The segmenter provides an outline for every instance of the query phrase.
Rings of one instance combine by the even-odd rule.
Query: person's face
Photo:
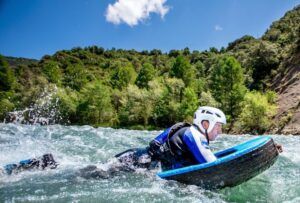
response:
[[[222,133],[222,124],[220,123],[216,123],[212,130],[208,135],[210,141],[214,141],[220,133],[221,135]]]

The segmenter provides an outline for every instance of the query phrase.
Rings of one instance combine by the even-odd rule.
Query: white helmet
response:
[[[201,106],[203,107],[199,107],[195,113],[194,116],[193,124],[194,124],[199,127],[202,132],[205,132],[205,130],[202,125],[202,121],[207,120],[209,123],[209,128],[207,129],[207,133],[209,133],[213,128],[217,122],[224,124],[226,124],[226,118],[224,112],[219,109],[213,107],[205,106]]]

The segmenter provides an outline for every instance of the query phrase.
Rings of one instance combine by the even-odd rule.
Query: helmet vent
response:
[[[222,117],[218,114],[216,113],[215,113],[215,115],[220,118]]]

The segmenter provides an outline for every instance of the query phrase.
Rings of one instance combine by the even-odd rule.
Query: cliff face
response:
[[[276,133],[289,134],[300,134],[300,52],[298,48],[294,53],[292,53],[291,57],[286,58],[281,65],[281,67],[284,71],[280,73],[273,79],[272,88],[279,94],[278,101],[278,110],[277,114],[274,119],[275,126],[272,132]]]

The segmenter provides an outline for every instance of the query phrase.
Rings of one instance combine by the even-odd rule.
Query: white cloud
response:
[[[167,0],[118,0],[113,4],[109,4],[107,8],[105,16],[107,21],[112,23],[115,24],[125,23],[129,25],[130,26],[134,26],[138,24],[139,22],[149,18],[151,12],[152,13],[156,13],[160,15],[162,19],[169,10],[169,7],[163,4],[165,4]]]
[[[215,25],[214,29],[216,30],[214,31],[222,31],[224,29],[219,25]]]

